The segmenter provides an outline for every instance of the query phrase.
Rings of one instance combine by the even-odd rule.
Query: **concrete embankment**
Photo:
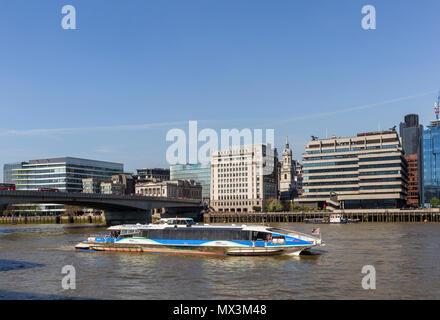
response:
[[[4,216],[0,218],[0,224],[73,224],[84,224],[105,225],[106,223],[105,218],[101,216],[74,216],[70,217],[66,216],[39,216],[17,217],[8,217]]]

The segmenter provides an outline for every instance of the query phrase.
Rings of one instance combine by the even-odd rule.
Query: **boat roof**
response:
[[[126,224],[124,225],[120,225],[109,227],[108,230],[121,230],[136,229],[140,230],[145,229],[159,229],[173,227],[183,228],[187,228],[187,225],[180,225],[158,224]],[[267,231],[267,228],[271,227],[254,225],[253,226],[241,225],[234,225],[236,224],[228,225],[221,225],[199,224],[195,224],[190,227],[195,228],[218,228],[239,229],[253,231]]]
[[[238,229],[244,231],[270,232],[285,234],[290,233],[298,233],[292,230],[289,230],[276,227],[257,225],[234,225],[236,224],[228,225],[222,225],[200,224],[195,224],[191,226],[191,228],[202,229],[207,229],[205,228],[214,229]],[[187,228],[187,225],[180,225],[158,224],[127,224],[125,225],[120,225],[109,227],[108,230],[137,230],[154,229],[175,228],[173,227],[182,228]]]
[[[275,234],[285,235],[290,236],[308,241],[319,240],[319,238],[295,231],[277,227],[257,225],[223,225],[199,224],[194,224],[189,227],[195,229],[229,229],[227,230],[235,229],[245,231],[268,232]],[[188,228],[188,225],[180,225],[158,224],[141,224],[130,224],[113,226],[108,228],[108,230],[143,230],[156,229],[175,228]]]

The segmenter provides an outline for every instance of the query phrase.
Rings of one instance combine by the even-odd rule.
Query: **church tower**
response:
[[[295,165],[292,156],[292,151],[289,146],[288,138],[286,135],[286,143],[285,148],[283,152],[282,158],[282,162],[280,178],[280,199],[291,199],[293,196],[293,192],[295,188],[294,183],[294,178],[296,171]]]

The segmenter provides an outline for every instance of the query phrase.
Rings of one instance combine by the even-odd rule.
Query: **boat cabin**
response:
[[[161,218],[161,219],[153,223],[155,225],[167,224],[168,225],[183,225],[190,226],[195,224],[194,220],[191,218]]]

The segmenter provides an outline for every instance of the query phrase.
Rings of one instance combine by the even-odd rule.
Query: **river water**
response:
[[[72,228],[58,225],[0,226],[0,299],[210,299],[436,299],[440,299],[440,224],[375,224],[363,223],[348,225],[320,225],[321,235],[327,245],[314,250],[314,255],[295,257],[228,257],[170,254],[102,252],[75,252],[73,246],[83,240],[91,233],[105,232],[105,228]],[[365,290],[362,286],[362,269],[365,264],[374,266],[376,273],[376,290]],[[61,271],[64,265],[73,265],[76,271],[76,288],[72,290],[63,290],[61,283],[64,276]],[[310,234],[315,225],[299,224],[283,224],[282,227]]]

